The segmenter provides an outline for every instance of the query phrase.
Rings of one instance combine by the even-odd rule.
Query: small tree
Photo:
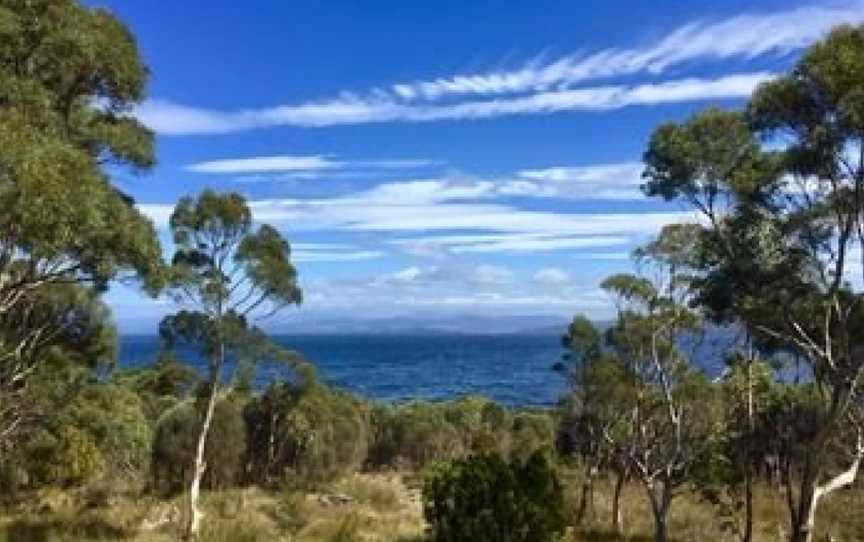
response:
[[[187,537],[196,537],[200,527],[201,515],[198,505],[201,480],[206,468],[204,459],[205,447],[223,377],[223,369],[228,358],[232,354],[236,361],[264,359],[277,351],[260,330],[250,325],[248,319],[252,316],[269,316],[289,305],[301,303],[301,293],[297,283],[297,273],[290,260],[290,247],[277,230],[265,224],[253,230],[251,213],[244,199],[238,194],[219,194],[207,189],[195,198],[187,197],[179,201],[170,219],[170,226],[177,249],[172,262],[172,289],[178,302],[191,308],[166,318],[160,325],[160,333],[169,344],[181,340],[195,344],[208,361],[204,412],[196,447],[190,486]]]
[[[698,318],[681,303],[680,284],[676,275],[669,276],[667,282],[657,287],[649,280],[630,275],[614,275],[604,280],[602,287],[616,297],[619,311],[617,322],[607,335],[608,346],[616,352],[621,374],[616,376],[622,413],[615,424],[606,429],[604,436],[608,444],[625,456],[634,475],[646,489],[655,521],[655,541],[666,542],[669,510],[677,490],[689,481],[692,470],[703,461],[710,451],[714,432],[713,389],[702,373],[692,368],[686,356],[679,346],[686,335],[697,331]]]
[[[615,478],[612,507],[612,526],[617,533],[623,529],[623,516],[620,504],[621,491],[630,471],[629,460],[615,444],[607,438],[609,432],[620,420],[625,411],[629,386],[628,377],[615,353],[604,348],[603,337],[598,329],[585,316],[575,316],[561,342],[570,351],[565,356],[566,375],[572,392],[564,405],[565,410],[560,434],[561,444],[565,452],[579,454],[584,464],[583,484],[575,521],[578,526],[587,514],[593,515],[594,480],[600,469],[607,468],[614,472]]]

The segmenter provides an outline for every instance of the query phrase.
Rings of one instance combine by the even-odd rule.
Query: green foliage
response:
[[[0,100],[4,105],[0,114],[0,159],[4,172],[0,202],[3,230],[14,224],[16,235],[9,238],[26,258],[48,263],[68,258],[74,265],[61,267],[60,278],[85,276],[103,284],[120,270],[131,269],[149,276],[156,271],[161,258],[153,226],[133,206],[131,201],[110,185],[100,166],[103,161],[148,168],[153,162],[152,133],[125,113],[143,98],[148,73],[140,59],[135,41],[125,27],[105,11],[89,9],[72,0],[42,1],[2,3],[0,35]],[[41,280],[46,276],[31,276],[26,281]],[[12,263],[3,261],[4,271]]]
[[[203,406],[192,402],[184,402],[165,414],[156,425],[152,446],[151,465],[154,488],[163,493],[171,494],[181,491],[191,478],[192,462],[200,432]],[[224,398],[216,403],[212,425],[205,444],[204,457],[208,466],[203,479],[203,486],[214,489],[232,487],[242,480],[244,467],[243,462],[246,452],[246,428],[242,415],[242,406]]]
[[[105,460],[105,467],[108,471],[128,476],[143,472],[148,464],[150,444],[152,438],[149,424],[144,413],[144,406],[140,398],[132,392],[116,385],[98,383],[87,387],[71,402],[58,421],[58,425],[77,428],[91,437]]]
[[[260,226],[257,231],[252,231],[252,214],[244,198],[236,193],[220,194],[211,190],[205,190],[195,198],[185,197],[178,202],[170,219],[170,226],[177,249],[172,261],[172,280],[177,287],[177,295],[185,301],[193,303],[210,318],[218,311],[220,319],[223,314],[233,313],[241,318],[266,302],[272,304],[271,310],[301,302],[301,292],[297,284],[297,273],[290,260],[290,246],[277,230],[267,225]]]
[[[112,376],[112,381],[136,393],[142,403],[144,411],[149,423],[154,426],[163,413],[171,409],[188,396],[199,382],[200,377],[192,367],[177,360],[171,353],[163,352],[153,367],[126,369]]]
[[[429,471],[425,479],[423,489],[424,514],[431,529],[432,539],[437,542],[548,542],[563,531],[566,524],[562,487],[556,474],[543,453],[536,452],[525,462],[506,463],[499,455],[479,455],[438,465]]]
[[[73,0],[38,0],[26,2],[4,1],[0,5],[0,205],[0,290],[0,402],[5,406],[0,422],[0,447],[10,448],[43,414],[33,411],[34,398],[28,396],[26,382],[33,379],[53,348],[63,348],[66,362],[83,360],[89,366],[105,359],[90,348],[96,335],[104,339],[106,311],[95,296],[119,275],[140,277],[149,291],[157,291],[162,279],[161,251],[153,224],[137,210],[132,200],[112,185],[103,164],[145,169],[153,164],[152,133],[127,113],[143,99],[147,75],[134,40],[126,28],[106,11],[88,8]]]
[[[369,436],[368,407],[349,394],[317,386],[302,388],[283,383],[271,385],[262,395],[251,400],[244,411],[250,443],[247,460],[252,480],[262,484],[291,483],[314,483],[324,481],[359,469],[366,459]]]
[[[555,441],[557,420],[547,412],[520,412],[514,415],[511,433],[510,458],[514,461],[525,461],[537,451],[550,451]]]
[[[433,462],[464,457],[473,453],[499,453],[505,456],[526,457],[536,450],[553,448],[554,442],[554,420],[548,412],[513,412],[487,399],[480,397],[464,397],[459,399],[440,403],[416,402],[393,406],[377,405],[372,410],[372,435],[368,463],[375,467],[395,467],[404,466],[418,468]]]
[[[131,391],[113,384],[93,383],[87,385],[70,401],[53,414],[43,426],[22,443],[17,454],[10,456],[10,463],[25,472],[27,485],[34,487],[51,484],[75,485],[101,477],[120,476],[137,476],[144,472],[147,466],[151,436],[150,430],[140,399]]]

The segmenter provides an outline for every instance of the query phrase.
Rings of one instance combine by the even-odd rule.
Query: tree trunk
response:
[[[593,465],[586,470],[586,478],[583,480],[579,505],[576,514],[574,525],[581,525],[586,516],[593,519],[594,511],[594,480],[596,473],[596,469]]]
[[[753,354],[752,341],[748,338],[747,383],[747,403],[748,425],[747,446],[745,468],[745,514],[743,534],[742,538],[743,542],[752,542],[753,532],[753,486],[754,464],[753,457],[755,433],[754,410],[753,379],[753,364],[754,358]]]
[[[612,509],[612,524],[613,532],[620,535],[623,531],[623,515],[620,503],[620,500],[624,484],[627,477],[626,469],[617,473],[613,492]]]
[[[211,386],[206,410],[198,440],[188,503],[188,523],[186,533],[186,539],[196,539],[199,532],[201,519],[203,515],[198,506],[201,482],[207,466],[204,458],[205,446],[214,414],[217,395],[217,385],[214,381]]]
[[[668,538],[668,514],[672,498],[672,489],[667,481],[658,479],[652,481],[647,484],[647,488],[652,507],[655,525],[655,533],[654,538],[655,542],[667,542]]]
[[[218,353],[211,360],[209,390],[208,400],[205,414],[198,440],[188,503],[188,523],[186,531],[186,538],[192,540],[198,537],[201,521],[203,514],[198,507],[201,482],[207,467],[204,456],[207,439],[214,415],[221,377],[221,371],[225,358],[225,346],[220,337]]]
[[[752,542],[753,538],[753,469],[752,462],[750,462],[745,473],[745,514],[742,541],[745,542]]]
[[[812,542],[816,513],[820,500],[825,496],[841,488],[854,484],[864,453],[860,436],[855,458],[848,469],[821,485],[817,484],[820,469],[808,459],[805,464],[805,469],[802,474],[797,511],[792,516],[792,533],[790,538],[791,542]]]

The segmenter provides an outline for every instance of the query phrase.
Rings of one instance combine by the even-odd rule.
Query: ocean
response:
[[[349,390],[365,397],[385,401],[403,401],[415,399],[442,400],[472,394],[483,395],[510,406],[551,406],[566,392],[563,378],[551,368],[563,355],[559,335],[469,335],[453,334],[395,335],[310,335],[273,337],[277,342],[300,353],[316,366],[320,378],[333,386]],[[158,355],[159,342],[156,336],[126,336],[121,339],[120,367],[134,367],[153,363]],[[259,373],[255,384],[262,387],[277,373],[265,365]],[[191,351],[179,352],[181,359],[196,363],[202,363]]]

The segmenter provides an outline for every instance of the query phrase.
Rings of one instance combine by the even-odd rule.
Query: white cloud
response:
[[[523,195],[535,195],[543,197],[562,197],[583,199],[628,200],[642,199],[644,197],[639,188],[644,167],[640,162],[615,163],[573,167],[569,166],[561,166],[519,171],[516,175],[524,181],[515,180],[510,183],[513,192],[517,194],[521,186]]]
[[[573,257],[577,259],[588,260],[629,260],[633,256],[628,252],[582,252],[574,254]]]
[[[401,247],[410,254],[419,255],[426,253],[436,254],[442,251],[451,254],[523,252],[533,252],[618,246],[631,243],[633,238],[621,234],[617,236],[607,235],[575,236],[567,234],[507,233],[507,234],[431,236],[392,240],[390,243]]]
[[[391,169],[418,168],[441,164],[433,160],[410,159],[348,161],[335,160],[319,155],[276,155],[274,156],[260,156],[244,158],[220,159],[201,162],[188,165],[184,169],[192,172],[203,173],[237,174],[244,173],[249,174],[293,172],[302,175],[317,175],[324,171],[353,168]],[[343,173],[357,173],[355,172],[339,172]]]
[[[507,182],[456,178],[452,180],[408,181],[381,184],[369,190],[332,198],[252,200],[249,204],[257,220],[291,228],[293,232],[312,231],[372,232],[393,235],[388,241],[414,255],[421,252],[472,253],[543,251],[623,246],[655,233],[667,223],[694,220],[693,212],[574,213],[528,210],[516,206],[486,201],[500,196]],[[138,206],[162,228],[166,227],[172,206],[161,204],[144,204]],[[581,178],[604,178],[583,168]]]
[[[177,135],[225,133],[269,126],[319,126],[404,121],[413,122],[486,118],[504,115],[550,113],[562,111],[599,111],[622,107],[708,99],[739,98],[749,95],[756,84],[771,75],[766,73],[746,73],[711,79],[688,79],[630,85],[612,85],[575,88],[588,81],[638,75],[655,76],[690,62],[738,58],[747,60],[764,56],[782,56],[806,47],[839,23],[864,21],[864,3],[855,1],[842,6],[806,6],[775,13],[747,14],[716,21],[697,21],[679,27],[655,44],[634,48],[611,48],[588,53],[573,53],[550,62],[532,61],[516,70],[454,75],[426,81],[396,83],[361,94],[343,91],[337,98],[258,109],[219,111],[186,106],[163,100],[153,100],[144,104],[136,113],[143,122],[160,133]]]
[[[306,263],[317,262],[354,262],[381,258],[386,255],[384,252],[371,250],[335,251],[306,251],[300,250],[291,255],[294,262]]]
[[[333,169],[343,166],[341,162],[332,161],[320,155],[300,156],[280,155],[282,156],[264,156],[234,159],[223,159],[201,162],[189,165],[184,168],[188,171],[199,173],[252,173],[298,171]]]
[[[564,270],[557,268],[545,268],[536,272],[533,277],[534,281],[543,286],[555,287],[565,285],[571,281],[570,277]]]
[[[411,105],[376,96],[368,99],[350,96],[328,101],[295,105],[284,105],[266,109],[231,112],[207,110],[156,100],[145,103],[135,113],[144,124],[163,135],[214,134],[277,126],[317,127],[382,122],[421,122],[489,118],[509,115],[544,114],[568,111],[603,111],[637,105],[650,105],[701,100],[741,98],[748,96],[759,83],[773,77],[771,73],[757,72],[729,75],[714,79],[693,78],[628,86],[620,85],[542,92],[523,96],[463,102],[441,105]]]
[[[432,288],[439,291],[442,284],[451,287],[475,287],[490,288],[509,284],[513,281],[514,273],[506,267],[487,264],[472,264],[450,259],[446,264],[419,266],[415,265],[403,268],[399,270],[373,279],[374,287],[388,287],[401,288],[403,293],[411,291],[416,294]]]
[[[586,312],[602,315],[611,310],[609,300],[592,281],[559,284],[552,292],[548,286],[535,281],[522,279],[519,274],[505,267],[482,265],[467,265],[449,261],[448,265],[432,266],[411,266],[380,276],[340,278],[313,281],[308,284],[308,308],[312,310],[337,310],[341,307],[377,314],[410,310],[413,316],[429,309],[438,313],[452,311],[467,313],[510,314],[557,314],[569,316],[576,312]]]
[[[643,73],[659,74],[671,67],[690,61],[705,59],[712,60],[738,57],[749,59],[766,55],[783,55],[802,48],[818,39],[835,24],[864,20],[863,4],[857,2],[847,7],[808,6],[779,13],[742,15],[714,22],[695,22],[679,27],[658,43],[644,48],[607,49],[588,54],[570,54],[550,62],[534,61],[517,70],[458,75],[427,81],[394,84],[388,90],[405,101],[436,100],[448,97],[470,95],[496,95],[543,92],[551,89],[562,90],[584,81]]]

